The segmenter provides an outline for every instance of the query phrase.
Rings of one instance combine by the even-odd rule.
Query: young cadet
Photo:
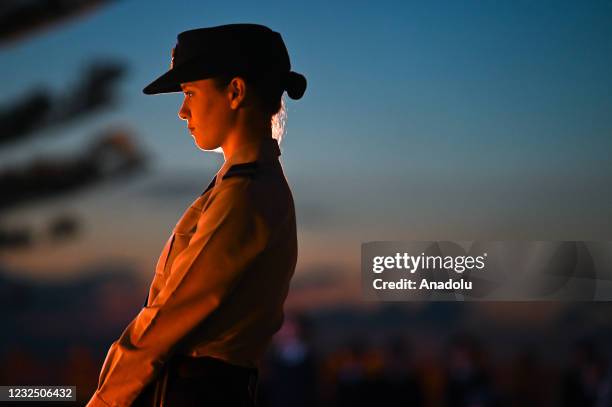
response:
[[[222,149],[226,161],[203,193],[186,209],[160,255],[145,305],[109,350],[101,371],[98,386],[87,406],[251,406],[255,404],[258,365],[271,338],[283,323],[283,306],[297,259],[296,223],[293,199],[279,160],[280,151],[277,141],[272,136],[271,117],[279,111],[284,90],[293,99],[301,99],[306,87],[306,78],[291,70],[288,53],[280,34],[264,26],[252,24],[232,24],[181,32],[173,50],[170,70],[143,89],[145,95],[183,91],[185,97],[178,116],[185,120],[197,146],[204,150]]]

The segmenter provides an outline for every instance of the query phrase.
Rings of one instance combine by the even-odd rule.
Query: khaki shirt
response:
[[[204,193],[194,201],[181,217],[159,258],[146,305],[111,346],[102,368],[97,389],[87,406],[129,406],[148,383],[154,380],[164,364],[174,353],[195,356],[212,356],[236,365],[257,367],[272,336],[282,325],[284,303],[297,260],[296,224],[293,199],[278,158],[281,152],[275,139],[270,138],[258,143],[244,146],[227,160]]]

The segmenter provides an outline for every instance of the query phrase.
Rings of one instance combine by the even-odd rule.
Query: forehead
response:
[[[196,88],[204,89],[209,87],[212,83],[212,79],[208,78],[210,79],[205,79],[194,81],[181,83],[181,89]]]

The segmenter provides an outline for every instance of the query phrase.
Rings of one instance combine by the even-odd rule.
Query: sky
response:
[[[199,151],[177,114],[182,94],[146,96],[140,90],[168,68],[177,33],[193,28],[240,22],[262,23],[281,33],[289,51],[293,70],[305,75],[309,84],[302,100],[287,99],[288,118],[281,160],[296,201],[299,241],[298,278],[337,273],[356,283],[359,278],[360,243],[379,240],[609,240],[612,229],[612,75],[612,4],[608,2],[525,1],[499,2],[248,2],[214,3],[193,1],[155,2],[134,0],[114,3],[0,49],[0,77],[4,86],[0,101],[2,108],[42,86],[59,92],[75,83],[81,70],[92,60],[119,59],[130,69],[120,88],[121,101],[115,108],[49,132],[46,136],[1,152],[0,165],[15,165],[39,154],[58,154],[82,149],[97,131],[119,123],[133,130],[151,162],[147,174],[43,204],[20,208],[6,215],[5,222],[43,224],[50,214],[71,210],[84,219],[84,230],[79,240],[61,245],[44,244],[34,249],[3,254],[4,264],[39,277],[64,277],[80,272],[83,265],[112,257],[136,263],[144,276],[150,276],[163,245],[184,209],[200,194],[222,163],[221,155]]]

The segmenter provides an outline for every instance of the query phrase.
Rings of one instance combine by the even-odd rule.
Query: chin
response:
[[[207,130],[205,137],[201,132],[196,133],[192,133],[194,141],[198,148],[204,151],[213,151],[218,152],[222,151],[221,148],[221,143],[218,137],[210,136],[215,134]]]
[[[198,147],[200,149],[204,151],[211,151],[218,152],[222,152],[222,150],[220,146],[217,146],[213,144],[198,142],[196,139],[196,144]]]

